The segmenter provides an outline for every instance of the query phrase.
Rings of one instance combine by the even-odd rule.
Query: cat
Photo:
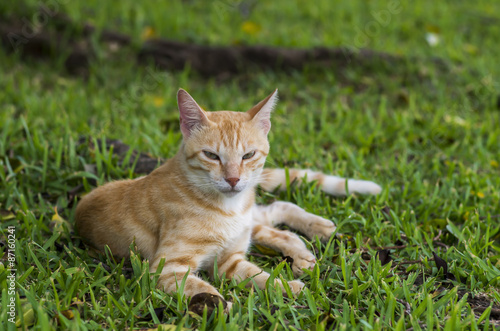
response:
[[[278,201],[268,206],[255,205],[255,189],[258,184],[265,190],[286,189],[286,174],[284,169],[263,169],[270,148],[267,136],[271,126],[270,117],[277,100],[277,90],[246,112],[221,111],[207,112],[184,90],[179,89],[177,96],[183,140],[176,155],[147,176],[136,179],[111,182],[95,189],[81,199],[76,210],[76,226],[80,236],[95,248],[103,250],[107,244],[115,257],[129,257],[129,245],[135,240],[138,251],[150,262],[150,272],[156,272],[161,260],[166,260],[157,284],[167,293],[175,293],[185,277],[184,294],[189,297],[207,293],[226,303],[219,292],[207,282],[196,276],[196,271],[206,270],[212,278],[216,260],[218,275],[241,281],[251,277],[253,284],[264,289],[270,274],[246,260],[245,256],[251,242],[272,248],[292,258],[294,276],[300,276],[304,269],[312,269],[317,261],[296,233],[273,228],[278,224],[284,224],[299,231],[311,239],[317,236],[322,240],[328,240],[337,228],[331,221],[307,212],[293,203]],[[308,170],[290,169],[289,180],[316,180],[324,192],[334,195],[344,195],[348,193],[379,194],[381,187],[370,181],[345,179]],[[287,282],[293,295],[299,293],[304,285],[300,280]],[[281,280],[275,279],[275,285],[285,291]]]

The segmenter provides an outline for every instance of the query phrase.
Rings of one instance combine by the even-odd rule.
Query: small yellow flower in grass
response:
[[[163,97],[159,97],[157,96],[153,98],[153,103],[156,107],[160,107],[164,106],[165,102],[165,99]]]
[[[484,198],[485,196],[486,195],[482,192],[477,192],[473,190],[470,191],[471,195],[474,195],[480,198]]]
[[[467,220],[469,218],[470,214],[470,212],[468,211],[464,213],[463,218],[465,220]]]
[[[491,160],[490,163],[491,166],[495,168],[498,168],[499,166],[499,162],[495,160]]]
[[[156,36],[156,33],[153,27],[148,26],[144,28],[141,35],[141,39],[143,40],[147,40],[152,38]]]
[[[68,309],[68,310],[61,311],[61,314],[67,318],[67,319],[72,320],[74,318],[74,314],[73,311]]]
[[[463,45],[463,50],[467,53],[471,55],[476,55],[478,52],[478,48],[474,45],[466,43],[466,44]]]
[[[250,35],[255,35],[259,33],[261,29],[261,26],[258,24],[254,22],[250,21],[246,21],[242,23],[241,28],[242,31]]]
[[[57,207],[54,207],[54,214],[52,217],[50,225],[51,229],[55,232],[64,232],[64,226],[65,224],[70,231],[71,227],[70,223],[60,216],[58,213]]]

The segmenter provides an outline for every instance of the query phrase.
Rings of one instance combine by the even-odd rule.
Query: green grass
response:
[[[419,1],[405,7],[365,46],[413,58],[398,66],[359,68],[353,63],[340,74],[310,69],[294,73],[256,72],[224,82],[201,78],[191,71],[165,73],[137,66],[128,58],[94,60],[88,81],[67,76],[61,68],[62,56],[46,62],[24,61],[0,48],[0,190],[1,230],[7,243],[9,225],[16,229],[16,309],[19,326],[37,329],[97,329],[152,328],[162,324],[195,329],[381,329],[490,329],[499,323],[486,311],[470,310],[477,305],[471,298],[487,297],[498,305],[500,298],[500,131],[498,47],[498,23],[499,4],[478,0],[473,7],[464,1]],[[295,202],[307,210],[333,220],[347,237],[325,243],[307,242],[318,258],[317,268],[302,277],[307,289],[296,298],[286,298],[272,287],[265,290],[249,289],[233,281],[216,279],[213,283],[234,306],[229,316],[200,317],[187,313],[187,300],[179,295],[170,296],[155,288],[157,276],[149,276],[147,263],[135,254],[130,261],[115,261],[108,253],[93,257],[71,232],[75,205],[69,192],[80,184],[90,191],[94,179],[99,183],[137,176],[101,145],[94,148],[78,144],[79,137],[120,139],[136,149],[162,158],[175,155],[181,138],[174,95],[180,86],[188,90],[206,109],[246,110],[278,86],[281,100],[272,118],[270,166],[309,167],[338,175],[374,180],[385,188],[378,197],[331,198],[312,185],[292,186],[288,192],[273,194],[260,192],[259,203],[280,199]],[[133,34],[138,44],[146,27],[153,27],[158,36],[210,44],[267,44],[296,47],[353,45],[356,29],[371,21],[370,10],[387,9],[387,1],[320,2],[314,6],[299,2],[258,2],[247,17],[222,0],[209,6],[197,1],[163,3],[122,1],[119,6],[97,2],[73,1],[63,8],[74,19]],[[278,277],[293,279],[281,256],[262,257],[255,247],[248,258]],[[15,329],[7,320],[8,287],[6,270],[1,271],[2,299],[0,318],[4,326]],[[445,280],[433,260],[433,252],[448,262],[448,270],[458,281]],[[378,247],[395,247],[390,250],[393,261],[383,266],[376,257]],[[439,30],[441,44],[432,48],[425,42],[425,33]],[[429,59],[435,55],[444,59],[450,69],[442,70]],[[248,33],[241,28],[244,21],[253,22],[261,30]],[[7,246],[1,246],[1,269],[8,268]],[[8,12],[22,12],[19,6],[0,4]],[[152,74],[158,84],[149,90],[144,86]]]

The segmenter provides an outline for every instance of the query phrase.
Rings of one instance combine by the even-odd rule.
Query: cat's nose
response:
[[[240,180],[241,179],[233,177],[231,178],[225,178],[225,180],[230,186],[234,188]]]

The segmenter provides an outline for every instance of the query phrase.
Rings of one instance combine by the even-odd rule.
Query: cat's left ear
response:
[[[278,91],[277,89],[267,97],[254,106],[246,112],[251,116],[253,122],[254,122],[264,130],[265,134],[269,132],[271,125],[270,117],[273,110],[278,100]]]

